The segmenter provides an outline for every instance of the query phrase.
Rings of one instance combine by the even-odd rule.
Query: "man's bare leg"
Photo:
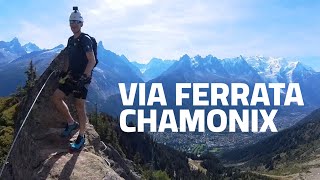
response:
[[[86,127],[87,119],[87,117],[85,107],[85,99],[76,99],[75,104],[79,120],[80,125],[80,129],[79,133],[82,137],[84,135]]]
[[[55,105],[57,109],[62,115],[64,118],[65,119],[67,120],[68,124],[72,124],[74,121],[74,120],[70,113],[69,109],[67,105],[63,100],[65,96],[65,95],[61,90],[57,89],[54,93],[52,97],[51,97],[53,102]]]

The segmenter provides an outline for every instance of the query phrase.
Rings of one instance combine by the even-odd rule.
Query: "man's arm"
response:
[[[83,49],[86,53],[86,56],[88,60],[88,63],[85,69],[84,74],[88,75],[87,76],[87,77],[91,77],[91,73],[96,63],[96,61],[95,56],[93,51],[92,42],[89,36],[85,35],[82,40],[82,43]]]
[[[91,73],[96,63],[96,58],[95,60],[94,52],[92,51],[88,51],[90,52],[86,52],[86,56],[88,60],[88,63],[84,72],[84,74],[88,75],[87,76],[87,77],[91,77]]]

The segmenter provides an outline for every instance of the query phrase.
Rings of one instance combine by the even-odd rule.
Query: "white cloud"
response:
[[[85,20],[85,25],[84,29],[93,34],[106,43],[106,47],[120,54],[124,54],[130,59],[147,61],[155,56],[166,58],[170,58],[169,56],[179,57],[185,53],[200,51],[201,45],[193,44],[201,39],[213,40],[220,37],[219,29],[214,28],[226,24],[231,24],[244,17],[248,14],[236,9],[247,4],[234,1],[225,2],[215,1],[185,1],[181,0],[171,1],[167,0],[161,1],[157,1],[100,1],[90,5],[83,13]]]
[[[18,37],[22,44],[24,44],[28,42],[32,42],[36,44],[41,48],[52,48],[56,46],[61,43],[62,44],[66,45],[68,34],[67,32],[71,32],[68,26],[66,26],[59,24],[55,24],[54,27],[47,27],[39,25],[26,21],[22,21],[21,23],[20,21],[20,28],[17,34]]]
[[[311,15],[305,12],[314,12],[309,9],[290,9],[283,5],[279,6],[276,1],[260,2],[253,0],[229,0],[225,1],[211,0],[126,0],[94,0],[90,1],[77,1],[77,5],[85,20],[83,30],[103,42],[106,48],[118,54],[123,54],[131,60],[148,61],[153,57],[157,57],[169,59],[176,59],[186,53],[192,56],[197,54],[204,55],[210,54],[220,57],[237,56],[241,54],[253,55],[260,54],[265,54],[273,56],[286,56],[290,53],[297,55],[305,54],[316,55],[320,52],[317,44],[319,40],[320,26],[313,23],[320,17]],[[36,18],[24,20],[17,29],[13,30],[25,42],[31,41],[43,47],[50,48],[61,43],[65,44],[67,39],[71,34],[67,21],[73,4],[68,1],[70,8],[59,11],[56,16]],[[44,20],[53,24],[42,24]],[[269,8],[273,8],[272,13]]]
[[[124,0],[104,0],[105,5],[110,7],[110,9],[117,10],[121,10],[127,8],[131,8],[136,6],[140,6],[147,5],[152,3],[152,0],[136,0],[132,1]]]

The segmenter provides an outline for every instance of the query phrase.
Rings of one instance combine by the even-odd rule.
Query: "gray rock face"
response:
[[[58,85],[58,75],[54,73],[48,81],[46,86],[43,90],[19,136],[10,157],[4,173],[4,179],[94,179],[124,179],[113,169],[119,169],[119,167],[112,167],[106,155],[100,150],[100,137],[91,124],[87,122],[86,141],[86,145],[80,153],[74,153],[70,154],[68,151],[69,139],[59,137],[62,131],[66,122],[62,118],[57,111],[50,99],[51,96]],[[54,60],[46,71],[41,76],[32,91],[20,105],[19,113],[15,122],[15,129],[17,131],[37,94],[46,80],[53,71],[61,68],[67,59],[66,51],[64,49]],[[70,96],[67,100],[71,112],[75,116],[75,108],[71,105],[73,100]],[[124,175],[128,175],[132,171],[126,167]],[[118,161],[122,163],[125,160],[119,157]],[[78,136],[74,133],[73,138]],[[130,179],[135,179],[133,175]],[[78,118],[74,116],[76,120]]]

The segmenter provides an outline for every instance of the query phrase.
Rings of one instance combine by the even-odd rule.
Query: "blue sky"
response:
[[[286,0],[228,0],[224,1],[212,0],[137,0],[133,1],[125,0],[50,0],[33,0],[17,1],[0,0],[0,40],[9,41],[14,37],[18,37],[21,43],[33,42],[42,48],[51,48],[59,44],[66,44],[68,37],[72,35],[68,23],[69,16],[72,11],[72,6],[77,5],[85,20],[83,31],[101,40],[106,48],[116,53],[125,55],[128,59],[147,63],[153,56],[164,59],[178,59],[184,54],[205,56],[211,54],[219,58],[233,57],[241,55],[248,56],[261,55],[268,56],[297,58],[306,57],[320,57],[320,5],[320,1]]]

